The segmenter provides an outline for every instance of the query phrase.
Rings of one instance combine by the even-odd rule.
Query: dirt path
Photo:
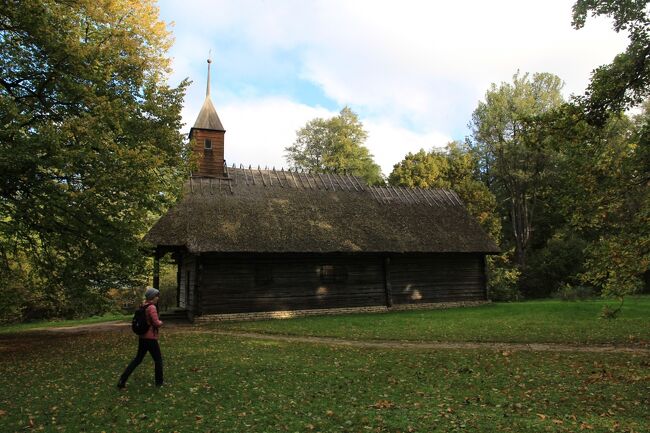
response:
[[[337,338],[304,336],[296,336],[242,332],[210,330],[209,331],[193,330],[191,332],[211,333],[221,335],[257,339],[290,342],[311,343],[349,347],[374,348],[442,350],[449,349],[485,349],[505,352],[516,351],[557,352],[617,353],[646,354],[650,355],[650,349],[637,347],[609,345],[595,345],[585,346],[547,343],[509,343],[487,342],[413,342],[386,340],[346,340]]]
[[[122,321],[112,321],[110,322],[105,322],[93,324],[88,324],[65,327],[35,328],[32,331],[48,333],[63,334],[69,334],[73,335],[78,334],[83,334],[95,332],[103,332],[124,329],[130,326],[130,322]]]
[[[130,329],[131,323],[126,321],[110,321],[99,323],[60,327],[52,327],[34,328],[24,331],[24,334],[45,334],[68,335],[75,335],[102,332],[119,331],[119,330]],[[165,324],[165,329],[187,328],[193,325],[188,324],[167,323],[169,324]]]
[[[503,352],[520,351],[549,352],[613,353],[641,354],[650,355],[650,348],[614,345],[575,345],[548,343],[511,343],[489,342],[417,342],[386,340],[349,340],[328,337],[298,336],[231,331],[223,331],[211,329],[207,330],[193,325],[170,323],[164,327],[171,332],[181,332],[202,333],[262,340],[320,344],[345,347],[400,349],[421,350],[472,349],[494,350]],[[94,333],[122,331],[127,330],[130,326],[130,322],[118,321],[63,327],[37,328],[21,333],[21,335],[34,338],[53,336],[70,336]],[[18,334],[4,335],[0,334],[0,342],[6,337],[14,340]]]

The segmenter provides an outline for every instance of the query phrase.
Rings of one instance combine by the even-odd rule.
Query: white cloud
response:
[[[294,143],[296,131],[308,121],[316,117],[330,117],[336,114],[319,107],[312,107],[285,99],[275,98],[260,99],[239,101],[216,108],[226,131],[225,140],[225,158],[228,164],[240,164],[265,167],[288,167],[284,157],[284,148]]]
[[[422,149],[429,150],[434,147],[443,147],[453,139],[443,133],[435,131],[430,131],[423,133],[416,133],[405,128],[396,126],[389,122],[380,122],[371,121],[363,124],[368,133],[368,139],[366,144],[374,158],[375,162],[380,165],[382,171],[386,176],[390,174],[394,165],[402,160],[408,152],[415,153]]]
[[[339,114],[320,107],[312,107],[281,98],[267,98],[240,101],[217,108],[221,120],[226,130],[225,141],[225,158],[228,164],[260,166],[278,169],[289,166],[284,158],[284,148],[294,142],[297,130],[304,126],[309,120],[317,117],[328,118]],[[390,174],[394,164],[402,160],[407,153],[444,146],[451,138],[439,132],[416,133],[401,127],[397,127],[386,121],[370,121],[363,124],[368,133],[366,145],[386,175]],[[183,115],[194,119],[198,114],[198,110],[189,110]]]
[[[335,114],[318,107],[350,105],[359,114],[370,133],[368,145],[386,174],[407,152],[442,144],[450,138],[462,139],[472,112],[490,84],[510,80],[516,71],[555,73],[566,82],[565,95],[583,93],[593,68],[609,62],[627,44],[626,35],[614,33],[608,20],[590,18],[582,30],[571,28],[571,0],[526,1],[522,0],[483,1],[465,0],[438,2],[410,0],[319,0],[306,2],[299,0],[199,0],[189,1],[160,0],[163,18],[175,21],[174,82],[188,76],[194,80],[187,97],[184,119],[191,126],[204,97],[205,81],[205,59],[208,49],[214,49],[213,99],[227,131],[227,158],[235,162],[281,165],[283,148],[294,140],[296,130],[313,117]],[[315,102],[286,94],[278,82],[300,80],[319,88],[331,101]]]

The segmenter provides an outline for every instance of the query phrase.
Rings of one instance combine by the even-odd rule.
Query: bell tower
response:
[[[198,162],[198,167],[192,174],[193,176],[204,177],[224,177],[224,143],[225,131],[215,109],[210,97],[210,69],[212,61],[209,57],[207,61],[208,65],[208,69],[206,93],[206,97],[195,123],[190,131],[189,136],[192,147],[192,151]]]

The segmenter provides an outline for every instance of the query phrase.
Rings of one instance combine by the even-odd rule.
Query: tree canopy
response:
[[[472,132],[471,147],[478,156],[480,173],[485,183],[495,195],[503,207],[502,214],[507,215],[509,226],[507,232],[514,245],[517,263],[523,267],[525,263],[527,250],[531,239],[533,222],[544,179],[547,173],[549,154],[544,136],[536,133],[534,121],[537,117],[560,106],[563,100],[560,92],[563,84],[559,77],[548,73],[538,73],[532,75],[516,73],[512,83],[502,83],[498,86],[492,84],[485,97],[485,102],[481,101],[473,114],[471,124]]]
[[[614,0],[578,0],[573,7],[573,25],[577,30],[584,26],[589,15],[612,17],[615,32],[627,31],[630,43],[624,52],[617,55],[610,64],[598,67],[593,73],[585,96],[576,99],[587,110],[589,122],[603,126],[609,113],[615,113],[638,105],[650,96],[650,19],[647,0],[626,1]]]
[[[546,117],[544,127],[549,137],[554,137],[556,153],[555,181],[552,196],[557,205],[556,209],[564,222],[559,230],[579,237],[583,243],[584,266],[577,279],[580,283],[599,288],[604,294],[620,296],[642,290],[647,283],[650,266],[650,176],[648,170],[648,131],[650,127],[650,106],[646,101],[641,114],[631,117],[621,113],[610,113],[605,124],[601,126],[590,125],[576,106],[567,105]]]
[[[3,126],[0,130],[0,173],[0,287],[20,303],[16,315],[27,305],[31,311],[46,309],[52,314],[69,314],[82,299],[92,300],[99,297],[87,295],[134,282],[141,277],[144,262],[139,240],[154,217],[174,199],[185,173],[184,149],[180,113],[186,82],[173,89],[166,84],[169,61],[165,56],[171,42],[170,34],[160,20],[153,0],[93,1],[28,0],[4,2],[0,12],[0,118]]]
[[[501,225],[496,210],[496,201],[494,196],[484,184],[476,178],[477,160],[474,154],[464,145],[458,142],[451,142],[443,149],[433,149],[427,152],[423,149],[416,153],[408,153],[403,160],[396,164],[388,179],[389,184],[397,186],[450,189],[454,190],[465,204],[470,214],[474,216],[485,230],[497,243],[499,242]]]
[[[285,148],[285,157],[292,168],[321,172],[350,173],[361,177],[371,184],[383,183],[380,167],[374,161],[368,149],[364,145],[368,135],[357,115],[348,107],[344,107],[337,116],[327,119],[317,118],[310,121],[296,133],[296,140],[292,145]]]

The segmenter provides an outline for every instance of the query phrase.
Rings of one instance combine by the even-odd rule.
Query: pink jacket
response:
[[[146,312],[147,322],[151,325],[145,334],[141,335],[140,338],[147,339],[151,339],[158,340],[159,328],[164,324],[158,317],[157,309],[153,303],[145,302],[146,308]]]

